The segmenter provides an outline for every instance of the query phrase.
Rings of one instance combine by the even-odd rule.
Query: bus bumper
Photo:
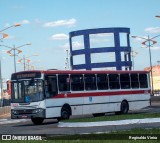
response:
[[[11,119],[27,119],[40,117],[41,118],[45,118],[45,109],[38,108],[40,109],[28,109],[14,110],[16,109],[12,110],[11,111]]]

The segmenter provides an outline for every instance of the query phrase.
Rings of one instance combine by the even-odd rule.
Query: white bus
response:
[[[103,115],[107,112],[112,112],[125,114],[128,113],[128,110],[135,110],[150,106],[150,88],[149,73],[145,71],[86,71],[74,70],[70,71],[66,70],[47,70],[45,71],[25,71],[21,72],[13,73],[11,79],[11,119],[17,119],[30,118],[34,124],[42,124],[43,120],[49,118],[57,118],[59,122],[59,120],[64,119],[68,119],[72,115],[78,115],[93,114],[93,116],[98,116]]]

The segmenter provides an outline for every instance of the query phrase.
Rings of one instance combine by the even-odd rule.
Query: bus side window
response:
[[[96,76],[92,74],[87,74],[84,76],[85,82],[85,89],[88,90],[96,90]]]
[[[83,75],[77,75],[79,74],[75,75],[71,75],[71,90],[74,91],[83,91],[84,90],[84,86]]]
[[[59,91],[70,91],[70,80],[69,75],[58,75],[58,81]]]
[[[97,77],[97,85],[99,90],[104,90],[108,89],[108,76],[105,74],[98,74]]]
[[[139,83],[138,74],[132,74],[130,75],[131,79],[131,87],[134,88],[139,88]]]
[[[130,87],[130,78],[129,74],[121,74],[120,77],[121,88],[124,89],[129,89]]]
[[[119,75],[117,74],[109,74],[109,85],[110,89],[120,89],[119,79]]]
[[[48,76],[47,81],[47,85],[45,85],[45,91],[46,89],[45,93],[46,91],[46,96],[49,97],[55,96],[58,92],[57,87],[57,80],[56,76]]]
[[[147,77],[147,75],[145,74],[139,74],[140,88],[148,88]]]

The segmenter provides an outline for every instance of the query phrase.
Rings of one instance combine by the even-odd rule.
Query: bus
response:
[[[59,121],[63,119],[69,119],[70,116],[79,115],[91,114],[96,117],[97,116],[101,116],[108,112],[114,112],[117,114],[126,114],[130,110],[137,110],[145,107],[150,106],[150,81],[149,72],[145,71],[107,71],[75,70],[47,70],[43,71],[37,70],[32,71],[25,71],[13,73],[11,77],[11,119],[19,119],[30,118],[33,123],[37,125],[43,123],[44,119],[56,118]]]

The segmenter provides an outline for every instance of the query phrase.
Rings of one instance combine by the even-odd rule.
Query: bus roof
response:
[[[149,71],[138,71],[140,70],[136,71],[132,71],[116,70],[32,70],[28,71],[22,71],[14,73],[12,74],[16,74],[27,73],[25,74],[29,73],[33,73],[36,72],[44,74],[118,74],[133,73],[149,73]]]

